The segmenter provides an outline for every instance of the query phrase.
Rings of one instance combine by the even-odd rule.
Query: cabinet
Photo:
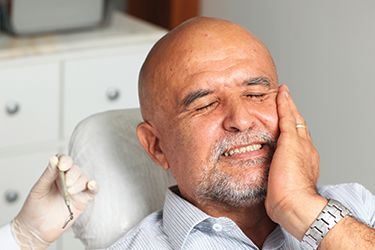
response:
[[[138,107],[137,79],[139,70],[144,59],[144,53],[150,49],[150,44],[144,44],[140,45],[133,45],[123,49],[120,53],[105,56],[90,58],[66,61],[64,65],[64,83],[65,81],[64,94],[66,100],[64,112],[65,122],[64,120],[65,136],[70,135],[76,124],[81,118],[93,113],[106,110],[110,107],[111,109],[122,108],[131,108]]]
[[[5,67],[0,68],[0,98],[3,109],[0,115],[1,126],[0,127],[0,148],[4,149],[10,147],[54,140],[58,140],[58,130],[59,92],[59,68],[57,63],[50,63],[48,64],[26,65],[18,68],[12,67],[9,68]],[[34,121],[45,121],[44,125]],[[50,119],[45,119],[47,113]]]
[[[30,189],[45,168],[50,156],[59,152],[66,152],[70,135],[79,121],[92,114],[110,109],[131,108],[138,107],[137,80],[140,67],[145,57],[152,46],[166,31],[121,13],[115,13],[109,25],[93,30],[55,35],[47,35],[36,37],[12,38],[0,33],[0,199],[0,226],[12,219],[20,209]],[[55,250],[72,249],[83,249],[83,245],[73,238],[73,232],[68,232],[50,248]]]

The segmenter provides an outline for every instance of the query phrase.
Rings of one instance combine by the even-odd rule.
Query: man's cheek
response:
[[[190,161],[189,162],[185,162],[185,164],[194,164],[202,150],[201,148],[204,143],[203,137],[199,134],[199,130],[191,126],[183,126],[185,127],[179,129],[178,132],[179,131],[175,136],[176,139],[173,148],[177,155],[184,156],[180,158],[182,158],[186,161]]]
[[[275,102],[271,109],[270,108],[269,118],[268,118],[275,135],[278,135],[279,133],[279,118],[277,110],[277,106],[276,101]]]
[[[266,127],[272,135],[277,136],[278,136],[279,132],[279,119],[276,108],[271,108],[273,109],[268,110],[268,112],[264,112],[260,114],[264,123]]]

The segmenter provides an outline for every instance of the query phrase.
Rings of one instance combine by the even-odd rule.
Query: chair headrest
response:
[[[172,177],[160,167],[153,163],[140,145],[136,136],[136,125],[142,121],[139,109],[128,109],[99,113],[89,117],[79,123],[72,135],[69,148],[69,153],[75,162],[92,179],[97,181],[99,188],[99,192],[88,208],[73,225],[74,234],[90,249],[104,248],[109,246],[143,218],[150,213],[161,208],[163,203],[166,189],[174,182]]]

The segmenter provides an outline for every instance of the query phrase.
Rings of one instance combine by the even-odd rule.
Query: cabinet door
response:
[[[49,159],[57,150],[50,150],[52,151],[39,152],[22,155],[4,157],[0,158],[0,175],[1,179],[0,186],[0,209],[1,213],[0,220],[0,225],[10,222],[10,220],[14,218],[20,210],[27,196],[33,185],[39,178],[46,167]],[[57,249],[59,242],[52,245],[49,249]]]
[[[61,238],[60,241],[61,246],[61,250],[73,250],[71,249],[78,250],[83,250],[85,249],[84,245],[79,239],[75,237],[73,230],[71,228],[67,230]]]
[[[70,61],[65,62],[64,78],[65,82],[64,100],[65,136],[68,138],[76,125],[80,121],[91,114],[111,109],[118,109],[138,107],[138,74],[145,57],[152,44],[142,46],[138,46],[133,50],[130,48],[118,55],[105,56],[89,59]]]
[[[59,69],[58,64],[42,64],[30,66],[13,68],[0,68],[0,150],[5,147],[24,145],[30,145],[36,143],[57,140],[59,128],[58,124],[59,120]]]

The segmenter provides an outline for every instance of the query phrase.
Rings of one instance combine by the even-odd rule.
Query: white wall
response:
[[[288,84],[301,112],[305,117],[312,132],[313,138],[321,156],[321,184],[348,182],[359,182],[375,193],[375,92],[375,1],[367,0],[358,1],[342,0],[320,0],[310,1],[288,0],[279,1],[261,0],[257,1],[251,0],[202,0],[201,10],[202,15],[225,18],[241,24],[249,29],[265,42],[273,55],[278,67],[280,82]]]

